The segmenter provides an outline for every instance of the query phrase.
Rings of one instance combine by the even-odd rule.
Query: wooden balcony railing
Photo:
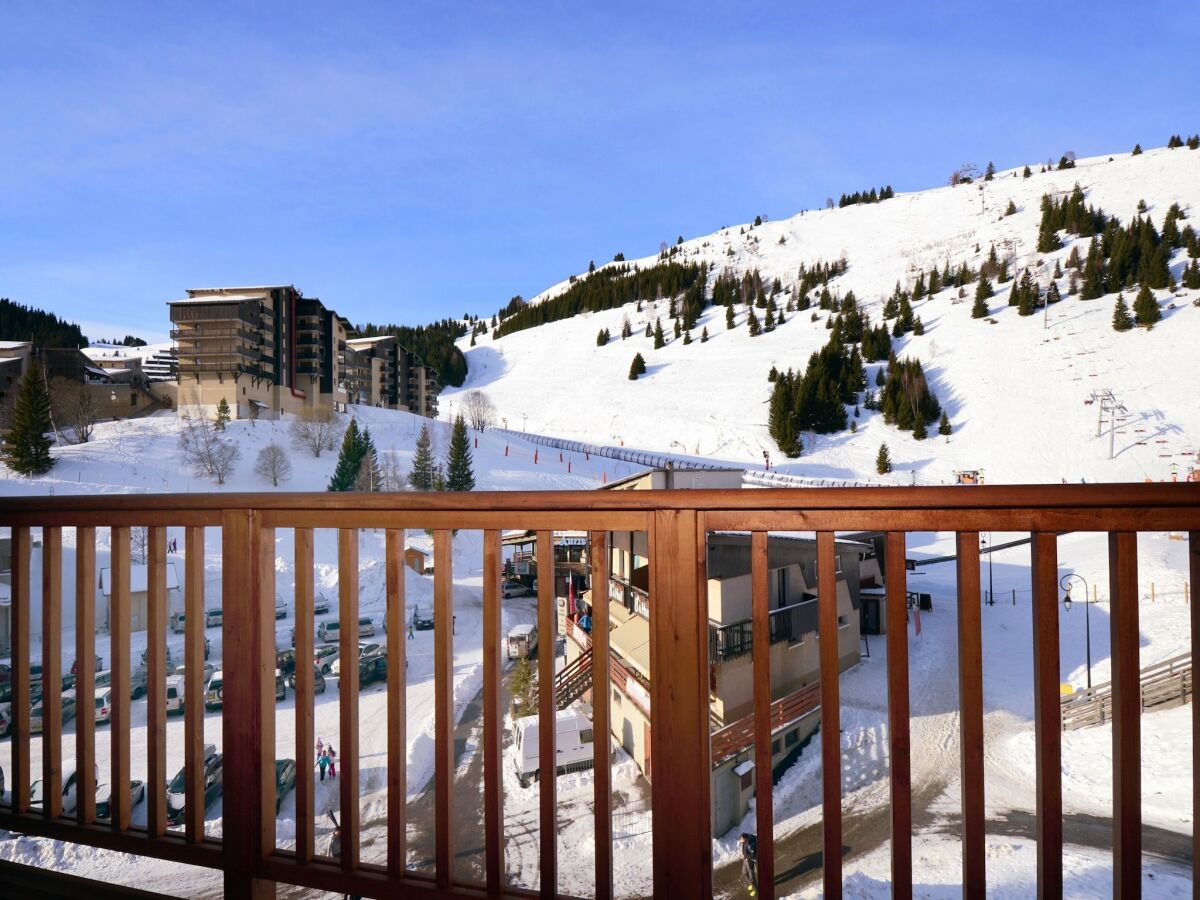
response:
[[[228,898],[272,897],[276,883],[371,896],[536,896],[508,885],[504,866],[501,785],[501,530],[536,530],[539,559],[551,559],[554,530],[590,531],[592,584],[608,583],[606,532],[647,532],[650,558],[650,711],[654,746],[652,857],[654,894],[663,897],[707,897],[713,884],[710,797],[709,651],[705,559],[709,531],[751,531],[754,646],[769,647],[768,531],[814,531],[817,536],[824,895],[837,898],[842,890],[839,673],[834,538],[836,531],[886,532],[887,621],[905,622],[905,532],[957,532],[963,894],[982,898],[986,879],[979,531],[1032,532],[1038,893],[1055,898],[1064,892],[1056,535],[1073,531],[1108,532],[1111,608],[1114,893],[1137,897],[1141,883],[1140,691],[1138,661],[1137,531],[1190,532],[1191,637],[1200,633],[1200,485],[1100,486],[429,494],[255,494],[0,498],[0,528],[12,529],[12,801],[0,809],[0,828],[220,870]],[[429,877],[406,869],[405,640],[391,642],[387,680],[386,866],[367,863],[360,854],[357,667],[344,666],[340,688],[342,852],[339,862],[315,853],[312,767],[298,766],[296,849],[279,850],[275,841],[274,598],[276,531],[294,531],[296,577],[296,646],[312,645],[314,529],[337,530],[340,622],[358,621],[358,529],[384,529],[386,547],[386,618],[388,635],[404,634],[404,530],[430,529],[434,544],[435,861]],[[220,838],[203,833],[203,700],[200,679],[185,679],[184,718],[187,813],[182,834],[167,829],[165,736],[166,528],[185,530],[185,664],[190,673],[202,667],[205,530],[219,529],[223,586],[224,822]],[[455,881],[452,532],[466,529],[483,531],[483,878],[478,886]],[[76,659],[94,655],[96,528],[111,528],[111,666],[113,674],[109,819],[97,821],[94,799],[95,732],[90,715],[78,716],[75,750],[81,802],[70,818],[58,802],[63,769],[58,684],[62,658],[62,529],[76,529]],[[893,895],[911,898],[913,876],[907,630],[893,626],[886,636]],[[132,827],[130,812],[130,536],[133,527],[148,527],[149,703],[147,717],[147,826]],[[41,532],[45,722],[42,762],[45,808],[31,811],[30,657],[31,551],[35,528]],[[609,745],[595,742],[595,897],[613,896]],[[539,781],[540,896],[560,896],[556,779]],[[770,654],[754,654],[754,756],[758,772],[771,770],[771,732],[778,716],[770,697]],[[309,760],[314,742],[311,654],[296,657],[296,759]],[[763,790],[756,805],[761,895],[773,898],[776,873],[771,793]],[[608,603],[595,603],[591,636],[595,682],[610,678]],[[555,759],[555,691],[539,691],[539,757]],[[542,646],[551,646],[557,623],[552,578],[541,577],[536,607]],[[554,656],[544,652],[537,664],[540,685],[554,685]],[[594,690],[594,720],[609,721],[609,691]],[[94,686],[90,665],[80,665],[76,691],[86,699]],[[357,656],[357,635],[342,629],[341,657]]]

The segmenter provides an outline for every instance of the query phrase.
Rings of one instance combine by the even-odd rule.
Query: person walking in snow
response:
[[[336,762],[337,754],[332,744],[329,744],[326,751],[329,764],[330,774],[330,778],[333,779],[337,777]]]
[[[747,886],[750,896],[756,896],[758,888],[756,835],[747,833],[742,833],[739,838],[739,846],[742,856],[742,866],[741,873],[747,882]]]
[[[317,763],[320,773],[320,781],[324,782],[327,767],[330,765],[330,757],[326,751],[322,751],[318,758]]]
[[[318,761],[321,756],[324,749],[324,745],[323,738],[318,737],[316,744],[316,757]]]

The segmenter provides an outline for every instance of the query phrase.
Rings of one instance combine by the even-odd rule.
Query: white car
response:
[[[0,737],[5,737],[10,734],[12,726],[11,702],[0,703]]]

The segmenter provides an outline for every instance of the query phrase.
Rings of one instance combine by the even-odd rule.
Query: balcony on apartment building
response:
[[[772,610],[767,548],[769,533],[815,532],[817,683],[808,687],[820,709],[821,732],[807,752],[820,755],[820,822],[810,831],[816,848],[800,860],[791,847],[775,848],[773,794],[761,791],[754,806],[761,896],[771,900],[803,871],[818,873],[824,897],[842,896],[844,860],[862,852],[843,824],[836,533],[882,533],[888,622],[905,622],[908,532],[949,532],[956,554],[957,623],[946,635],[945,674],[959,685],[956,733],[962,751],[955,811],[938,825],[960,836],[964,896],[983,896],[991,868],[1006,865],[989,856],[984,780],[984,689],[980,530],[1029,533],[1032,641],[1020,665],[1033,666],[1031,757],[1038,787],[1030,797],[1039,896],[1064,894],[1063,744],[1059,692],[1059,536],[1079,530],[1106,534],[1110,575],[1112,814],[1093,818],[1113,847],[1113,894],[1138,897],[1142,884],[1142,765],[1137,532],[1174,532],[1188,543],[1191,609],[1200,609],[1200,484],[1100,485],[497,493],[115,495],[0,498],[0,533],[10,536],[12,737],[0,829],[209,870],[217,893],[248,900],[306,889],[371,897],[614,896],[613,870],[627,863],[614,836],[611,744],[596,741],[587,871],[596,881],[582,892],[562,888],[580,848],[561,841],[557,778],[540,779],[536,812],[522,834],[538,878],[538,892],[512,887],[505,841],[502,537],[504,528],[533,532],[543,561],[534,608],[542,647],[553,647],[559,630],[554,581],[547,571],[555,533],[569,528],[586,535],[590,584],[609,585],[609,533],[643,532],[654,616],[626,620],[644,630],[645,683],[615,658],[608,639],[624,605],[594,603],[590,630],[563,625],[587,644],[594,683],[631,678],[641,686],[654,760],[647,855],[654,896],[700,898],[714,895],[713,756],[751,737],[757,771],[771,771],[773,727],[790,713],[771,698],[770,654],[753,654],[753,710],[734,739],[710,733],[710,664],[749,641],[762,648],[797,628],[792,609]],[[276,724],[274,655],[277,545],[294,556],[296,646],[313,645],[316,560],[326,529],[336,534],[337,614],[342,623],[360,618],[360,536],[386,548],[380,590],[388,636],[404,636],[406,589],[405,532],[433,534],[432,666],[405,668],[408,640],[391,641],[384,692],[389,720],[404,723],[408,677],[432,680],[433,745],[427,868],[409,869],[408,747],[402,727],[391,726],[385,751],[361,760],[358,667],[343,668],[336,697],[340,772],[335,787],[319,801],[312,765],[297,767],[294,821],[276,828],[276,756],[311,761],[314,743],[313,655],[297,653],[294,709]],[[877,674],[887,725],[880,735],[890,786],[879,809],[892,896],[911,897],[923,863],[915,856],[910,734],[909,631],[893,626]],[[206,717],[201,679],[185,679],[182,716],[170,731],[185,757],[182,822],[169,821],[166,690],[168,529],[181,534],[185,669],[203,667],[205,582],[222,579],[223,707]],[[99,741],[92,715],[79,715],[66,742],[60,722],[63,660],[95,655],[94,628],[81,627],[63,639],[64,579],[92,584],[100,550],[108,555],[113,718]],[[464,530],[478,532],[478,560],[459,575],[482,580],[479,641],[480,775],[466,796],[457,772],[455,670],[454,604],[463,602],[453,582]],[[713,641],[706,602],[708,536],[737,530],[750,535],[751,616]],[[554,654],[536,658],[539,756],[557,758]],[[222,830],[205,828],[204,736],[215,727],[224,747]],[[131,642],[132,530],[145,527],[146,636]],[[140,642],[147,643],[148,703],[132,716],[130,673]],[[43,734],[32,737],[30,663],[42,659]],[[39,895],[85,895],[89,884],[47,872]],[[341,859],[325,855],[326,800],[337,798]],[[95,594],[82,590],[72,604],[74,622],[96,622]],[[610,721],[611,691],[593,691],[592,721]],[[63,777],[68,765],[79,774],[74,809],[63,809]],[[338,639],[342,659],[358,656],[358,634],[345,628]],[[90,665],[79,666],[75,691],[90,698],[94,684]],[[97,818],[96,783],[111,785],[108,815]],[[134,822],[132,778],[147,782]],[[459,838],[478,816],[479,841]],[[368,782],[377,793],[368,809],[359,802]],[[21,879],[39,879],[35,865],[18,867]],[[38,779],[44,801],[35,808],[30,789]],[[42,634],[33,634],[35,596]]]

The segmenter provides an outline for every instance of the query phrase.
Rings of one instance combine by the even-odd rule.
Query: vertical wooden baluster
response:
[[[314,688],[314,587],[313,528],[294,528],[295,589],[294,593],[295,607],[295,749],[297,769],[295,792],[297,829],[296,836],[296,857],[298,863],[309,863],[314,857],[314,790],[312,761],[315,746],[313,696]]]
[[[257,867],[264,854],[265,833],[274,826],[274,765],[266,769],[263,762],[273,757],[274,739],[273,564],[274,530],[262,528],[258,510],[224,510],[222,515],[223,675],[222,741],[223,745],[223,795],[226,799],[223,840],[224,858],[224,896],[233,900],[257,900],[274,896],[274,884],[257,878]]]
[[[185,581],[184,585],[185,639],[184,658],[187,675],[184,684],[185,705],[184,712],[185,806],[184,819],[186,838],[189,843],[198,843],[204,838],[204,698],[206,687],[204,680],[199,677],[204,664],[205,613],[204,606],[204,554],[205,536],[203,527],[189,526],[185,532]]]
[[[340,746],[338,750],[341,814],[341,868],[348,873],[357,869],[359,858],[359,703],[358,625],[359,613],[359,538],[357,529],[341,528],[339,532],[339,682]]]
[[[1189,535],[1189,556],[1190,596],[1185,599],[1190,605],[1190,646],[1191,656],[1194,661],[1200,646],[1200,531],[1191,531]],[[1200,704],[1195,701],[1194,674],[1192,680],[1192,717],[1193,753],[1192,757],[1193,811],[1200,809],[1200,725]],[[1193,825],[1193,883],[1200,883],[1200,830]]]
[[[752,654],[754,725],[755,791],[759,895],[765,900],[774,900],[773,785],[770,650],[770,603],[768,577],[768,534],[762,531],[754,531],[751,536]]]
[[[162,836],[166,829],[166,788],[168,781],[166,766],[166,648],[167,608],[166,585],[166,528],[159,526],[148,527],[147,542],[148,563],[147,600],[147,746],[148,760],[146,793],[147,797],[147,830],[152,837]]]
[[[957,537],[957,562],[960,716],[960,768],[963,845],[963,874],[964,898],[984,898],[986,889],[984,790],[982,655],[978,532],[960,532]]]
[[[62,532],[60,527],[44,527],[43,531],[42,566],[42,685],[43,815],[49,819],[57,819],[62,813],[61,771],[62,763],[62,666],[61,643],[62,613]]]
[[[24,813],[30,810],[30,784],[31,766],[30,743],[30,714],[31,710],[30,687],[31,548],[30,529],[26,526],[14,526],[11,530],[12,549],[11,574],[12,607],[11,616],[12,671],[11,676],[12,685],[11,712],[13,718],[11,751],[12,757],[11,805],[14,812]]]
[[[500,531],[487,529],[484,533],[483,556],[484,581],[483,585],[484,721],[484,786],[485,876],[486,891],[489,895],[498,896],[503,888],[503,812],[501,792],[502,729],[503,713],[501,702],[501,642]]]
[[[1113,897],[1118,898],[1139,898],[1141,890],[1141,738],[1140,719],[1141,707],[1138,588],[1137,535],[1134,531],[1109,534],[1110,631],[1111,635],[1113,716],[1112,729],[1113,751]]]
[[[388,761],[387,813],[388,819],[387,844],[387,864],[389,875],[395,879],[402,877],[406,870],[407,791],[406,692],[406,637],[404,617],[405,579],[404,551],[405,533],[403,529],[387,529],[385,534],[386,556],[386,615],[388,657],[387,684]]]
[[[840,735],[839,642],[835,536],[833,532],[818,532],[817,539],[819,653],[821,678],[821,724],[823,823],[823,856],[824,896],[831,898],[840,897],[842,888],[841,740]]]
[[[557,616],[555,592],[555,559],[552,531],[537,531],[536,551],[538,590],[538,615],[539,649],[538,657],[539,777],[540,894],[544,898],[557,897],[557,802],[556,763],[557,755],[556,722],[557,702],[554,663],[554,649],[557,645]]]
[[[130,823],[130,705],[131,701],[130,600],[130,527],[114,526],[111,530],[110,590],[109,607],[110,652],[112,657],[112,711],[110,719],[110,751],[111,763],[109,813],[112,828],[117,831],[127,830]]]
[[[95,816],[96,773],[95,766],[95,716],[93,710],[95,687],[95,606],[96,584],[95,551],[95,527],[76,527],[76,577],[75,586],[76,608],[76,696],[77,704],[76,729],[76,817],[80,825],[93,823]]]
[[[651,730],[654,742],[652,828],[655,897],[712,897],[711,809],[707,635],[706,530],[702,517],[693,510],[660,510],[653,513],[649,531],[651,674]]]
[[[596,873],[595,900],[611,900],[613,893],[612,860],[611,781],[611,739],[609,617],[607,536],[605,532],[590,532],[590,542],[592,615],[592,697],[594,752],[594,826]]]
[[[1033,534],[1032,551],[1033,585],[1032,615],[1034,670],[1035,748],[1035,770],[1037,813],[1037,849],[1038,895],[1043,898],[1061,897],[1063,892],[1062,869],[1062,837],[1060,661],[1058,615],[1057,537],[1054,533]]]
[[[886,587],[886,625],[891,818],[891,869],[893,898],[912,898],[912,819],[909,668],[906,600],[906,534],[902,532],[889,532],[886,537],[885,581]]]
[[[440,529],[434,532],[435,577],[434,582],[435,659],[434,664],[435,688],[435,877],[438,888],[448,888],[452,882],[454,853],[453,838],[454,717],[453,712],[453,608],[452,535],[448,530]]]

